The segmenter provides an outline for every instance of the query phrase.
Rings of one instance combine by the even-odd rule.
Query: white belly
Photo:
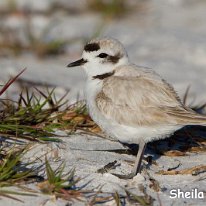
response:
[[[169,136],[175,132],[173,131],[175,131],[181,128],[181,126],[163,126],[148,127],[150,126],[145,127],[141,126],[133,127],[125,125],[119,124],[116,122],[108,119],[104,117],[98,109],[96,105],[95,100],[96,95],[101,89],[102,85],[101,81],[97,80],[95,80],[88,83],[87,82],[86,90],[87,108],[88,106],[90,116],[99,126],[106,134],[124,143],[129,143],[129,144],[133,143],[137,144],[141,141],[149,142],[154,140],[163,139]]]

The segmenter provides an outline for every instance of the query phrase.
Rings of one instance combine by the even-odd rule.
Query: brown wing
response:
[[[152,78],[149,76],[129,77],[113,76],[104,80],[103,85],[102,91],[98,94],[96,98],[96,102],[97,106],[102,113],[107,118],[122,124],[134,127],[138,125],[146,126],[149,125],[164,125],[172,124],[170,125],[198,124],[204,122],[206,123],[206,118],[195,113],[189,109],[184,107],[181,102],[179,98],[172,87],[163,80]]]

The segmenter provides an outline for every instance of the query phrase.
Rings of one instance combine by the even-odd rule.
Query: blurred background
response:
[[[92,38],[97,37],[109,36],[117,39],[123,43],[127,50],[131,61],[136,64],[152,68],[172,84],[178,92],[181,98],[190,85],[189,100],[187,104],[195,103],[193,101],[204,102],[206,99],[206,0],[200,0],[87,0],[0,0],[0,85],[4,84],[10,77],[15,75],[24,68],[28,68],[21,76],[21,77],[9,90],[11,97],[16,98],[19,94],[21,89],[25,87],[45,87],[46,84],[50,89],[56,87],[56,95],[60,97],[66,92],[69,91],[68,97],[72,103],[77,99],[84,99],[83,91],[85,80],[85,75],[81,68],[68,69],[66,65],[70,62],[79,58],[84,44]]]

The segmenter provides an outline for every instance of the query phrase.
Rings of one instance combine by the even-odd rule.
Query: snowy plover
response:
[[[196,113],[189,108],[182,104],[180,99],[172,87],[163,79],[151,69],[134,65],[129,61],[127,53],[121,43],[114,39],[105,38],[103,39],[95,39],[86,44],[81,59],[69,64],[68,67],[82,66],[87,73],[86,94],[87,105],[92,118],[102,129],[107,134],[123,143],[132,143],[139,144],[139,148],[133,171],[128,177],[132,177],[140,171],[141,162],[147,141],[148,142],[168,137],[177,130],[187,125],[206,124],[206,117]]]

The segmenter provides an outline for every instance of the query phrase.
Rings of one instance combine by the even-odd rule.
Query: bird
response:
[[[117,40],[113,38],[104,37],[93,39],[85,45],[82,53],[82,57],[78,60],[68,64],[67,67],[74,67],[81,66],[86,73],[87,79],[85,89],[86,104],[90,115],[93,120],[106,134],[122,143],[133,144],[138,144],[139,148],[132,172],[127,175],[119,175],[123,178],[132,178],[141,172],[141,163],[147,143],[153,141],[170,137],[176,131],[187,125],[206,125],[206,116],[197,113],[190,108],[184,105],[177,93],[171,85],[158,74],[153,69],[133,64],[129,59],[127,52],[123,45]]]

